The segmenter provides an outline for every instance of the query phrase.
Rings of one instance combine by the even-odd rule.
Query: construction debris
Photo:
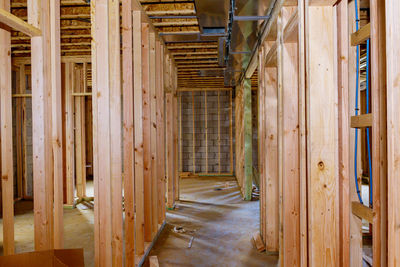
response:
[[[265,247],[264,243],[259,232],[257,232],[253,234],[252,240],[256,248],[259,252],[262,252],[266,250]]]

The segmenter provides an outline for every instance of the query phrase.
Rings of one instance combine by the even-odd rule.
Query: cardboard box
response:
[[[33,267],[84,267],[84,260],[83,249],[57,249],[55,250],[40,251],[4,256],[0,256],[0,267],[22,267],[26,266]]]

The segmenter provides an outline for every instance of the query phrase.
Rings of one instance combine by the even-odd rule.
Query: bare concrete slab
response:
[[[258,252],[251,242],[252,234],[259,229],[259,201],[247,202],[242,199],[234,177],[205,177],[203,178],[186,178],[181,181],[181,199],[174,210],[167,213],[167,225],[150,254],[158,256],[160,266],[278,266],[278,256],[269,256],[264,252]],[[183,233],[174,232],[175,227],[184,229]],[[188,247],[192,238],[191,248]]]

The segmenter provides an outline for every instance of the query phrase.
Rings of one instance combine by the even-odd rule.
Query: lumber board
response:
[[[124,198],[125,218],[124,222],[125,226],[125,235],[124,239],[125,245],[125,262],[126,266],[134,267],[135,263],[135,199],[134,172],[134,120],[133,116],[134,104],[133,92],[134,88],[133,83],[133,36],[132,13],[132,1],[124,1],[122,4],[122,49],[123,95],[123,142],[124,170],[123,174],[124,180]]]
[[[308,22],[306,26],[307,56],[306,69],[307,85],[307,98],[309,98],[307,107],[308,159],[308,184],[309,230],[309,264],[313,266],[337,266],[339,262],[339,227],[337,218],[339,218],[338,186],[336,177],[338,149],[336,133],[337,126],[336,121],[337,93],[335,75],[335,43],[334,8],[328,4],[327,6],[306,6],[306,18]],[[324,90],[319,89],[323,86]]]
[[[358,202],[354,201],[351,204],[352,213],[358,217],[366,220],[371,224],[373,224],[375,213],[372,209]]]
[[[369,23],[365,25],[357,31],[351,34],[351,44],[352,46],[356,46],[361,44],[370,38],[371,28],[371,27],[370,23]]]
[[[65,63],[64,96],[64,107],[65,135],[65,150],[66,186],[66,201],[65,201],[67,205],[74,205],[75,178],[75,154],[74,148],[75,144],[74,135],[74,112],[72,91],[75,85],[75,63]]]
[[[54,248],[54,231],[53,227],[54,221],[53,198],[54,196],[53,171],[52,134],[51,67],[51,55],[49,55],[51,48],[50,42],[51,34],[50,23],[44,23],[50,20],[50,1],[38,1],[28,0],[28,23],[42,31],[42,36],[31,37],[31,55],[32,65],[31,69],[32,91],[32,121],[33,171],[34,219],[35,250],[45,250]]]
[[[173,106],[173,95],[171,92],[167,92],[166,95],[166,146],[167,152],[166,150],[167,172],[167,208],[173,209],[175,204],[175,194],[174,173],[174,150],[173,121],[174,117]]]
[[[337,25],[338,63],[338,131],[339,153],[339,203],[340,211],[339,218],[340,234],[339,238],[340,242],[340,262],[341,266],[349,266],[350,262],[350,204],[350,198],[349,185],[352,175],[350,172],[350,146],[349,109],[349,68],[348,64],[349,52],[349,36],[348,13],[348,2],[342,0],[337,6]]]
[[[1,186],[3,225],[3,249],[4,255],[10,255],[14,254],[14,184],[13,155],[12,110],[12,87],[11,52],[11,38],[10,33],[0,28],[0,72],[2,75],[0,81],[0,102],[1,110],[0,114],[1,126]],[[0,8],[10,11],[10,2],[6,0],[0,0]]]
[[[351,116],[351,120],[350,124],[352,128],[361,128],[372,127],[372,123],[373,115],[372,113],[367,113],[369,114],[364,114],[356,116]]]
[[[144,252],[144,183],[143,140],[143,108],[142,75],[142,33],[141,26],[133,27],[133,49],[134,57],[133,55],[134,86],[134,130],[135,142],[134,140],[135,152],[134,156],[135,164],[134,168],[135,174],[135,199],[136,213],[135,230],[136,238],[135,236],[136,254],[141,256]],[[142,12],[134,10],[132,13],[133,19],[132,25],[141,25],[142,17]]]
[[[41,30],[31,25],[20,18],[14,15],[8,11],[3,8],[0,8],[0,23],[4,24],[15,30],[19,31],[29,36],[30,37],[41,36],[42,33]]]
[[[260,73],[265,81],[265,101],[265,138],[265,161],[266,189],[265,193],[266,197],[266,219],[265,217],[266,222],[265,239],[267,252],[277,252],[279,249],[279,211],[277,203],[279,203],[279,191],[278,168],[278,141],[277,117],[278,113],[277,106],[278,102],[277,95],[277,68],[265,68],[264,73]]]
[[[244,106],[243,113],[244,135],[244,173],[243,190],[244,200],[251,200],[252,194],[252,185],[253,181],[252,177],[253,175],[252,142],[252,114],[251,83],[251,79],[245,79],[243,85],[243,98]]]
[[[151,181],[151,135],[150,137],[151,132],[150,95],[150,36],[149,27],[148,23],[142,23],[142,76],[143,118],[143,164],[144,172],[143,170],[144,188],[144,228],[145,242],[150,242],[152,239],[152,228],[151,230],[152,223],[151,198],[152,200]]]
[[[351,237],[349,245],[350,249],[349,253],[350,261],[349,266],[362,267],[362,257],[363,253],[362,248],[362,232],[361,234],[362,223],[361,219],[354,215],[353,215],[349,209],[349,229]],[[358,201],[355,179],[354,175],[356,170],[358,175],[357,180],[358,185],[361,186],[361,177],[362,173],[361,160],[361,153],[357,153],[357,165],[355,170],[354,162],[356,129],[350,129],[349,146],[350,147],[349,154],[351,157],[349,159],[350,172],[349,201],[349,206],[352,201]],[[348,87],[349,85],[348,96],[349,105],[347,118],[356,113],[355,112],[354,108],[356,89],[356,63],[357,51],[355,46],[351,46],[350,40],[349,38],[348,43],[349,54],[348,55]],[[348,2],[348,33],[354,32],[356,27],[355,20],[355,1]],[[361,131],[357,130],[357,137],[359,141],[361,139],[360,135]],[[361,142],[358,142],[357,151],[361,151]],[[360,99],[358,99],[359,103]]]
[[[388,156],[387,161],[388,166],[387,175],[387,187],[388,189],[387,194],[388,200],[387,207],[388,229],[387,227],[388,239],[387,266],[396,266],[400,261],[400,228],[397,226],[400,225],[400,215],[398,207],[400,200],[399,187],[400,189],[399,170],[398,164],[400,157],[400,118],[398,114],[400,87],[398,80],[400,76],[400,71],[398,59],[400,56],[400,49],[399,45],[400,39],[400,18],[398,15],[400,11],[400,3],[397,1],[386,1],[386,39],[387,71],[387,139]]]
[[[85,99],[81,97],[74,97],[74,111],[75,118],[74,122],[75,136],[75,164],[76,186],[76,192],[78,198],[82,198],[86,196],[86,156],[85,145],[86,141],[85,132]],[[81,66],[76,66],[75,71],[74,80],[75,78],[75,92],[81,93],[84,89],[83,86],[84,79],[83,78],[84,74]]]
[[[370,6],[371,40],[370,62],[371,86],[371,112],[373,115],[371,143],[372,151],[373,202],[372,205],[375,213],[374,222],[372,227],[373,237],[373,266],[387,266],[387,213],[387,156],[386,141],[387,137],[386,108],[386,70],[385,15],[385,1],[370,0]]]
[[[62,142],[63,138],[62,133],[62,99],[61,76],[61,60],[60,17],[60,0],[50,1],[50,24],[51,38],[50,36],[51,49],[50,53],[51,59],[51,99],[52,105],[51,109],[52,115],[52,128],[51,132],[52,136],[53,162],[54,196],[54,249],[60,249],[64,248],[64,234],[63,211],[63,160]]]
[[[149,63],[150,75],[150,87],[149,93],[150,101],[149,105],[150,109],[150,143],[151,165],[151,228],[152,237],[153,239],[158,229],[158,200],[157,196],[158,192],[157,173],[157,162],[158,158],[156,157],[157,147],[157,129],[156,106],[157,106],[156,83],[157,76],[156,69],[156,40],[155,33],[151,31],[149,38],[149,47],[150,59]]]
[[[282,171],[282,190],[281,194],[282,200],[281,206],[282,220],[281,225],[282,236],[281,253],[283,254],[282,263],[283,266],[293,266],[300,261],[300,189],[299,162],[299,123],[298,119],[299,115],[298,102],[298,47],[297,43],[285,42],[283,26],[290,18],[293,8],[285,7],[278,18],[278,54],[277,59],[279,76],[278,81],[278,87],[281,91],[282,95],[278,104],[282,114],[280,124],[282,124],[282,130],[279,135],[282,140],[282,161],[281,165]]]
[[[24,165],[25,161],[24,154],[24,142],[23,135],[24,115],[23,117],[24,112],[25,98],[17,98],[15,102],[15,145],[16,151],[15,149],[16,157],[16,172],[17,198],[23,198],[25,193],[24,192],[24,179],[25,181],[24,172]],[[25,84],[22,82],[20,82],[21,76],[25,75],[25,66],[20,66],[16,71],[16,78],[15,82],[16,92],[21,94],[25,89]],[[24,77],[22,77],[22,80],[25,81]],[[14,94],[11,96],[14,97]]]

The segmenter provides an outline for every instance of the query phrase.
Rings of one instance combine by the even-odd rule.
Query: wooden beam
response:
[[[252,161],[252,110],[251,87],[251,79],[244,79],[244,91],[243,95],[244,103],[244,113],[243,117],[244,121],[244,183],[243,194],[245,200],[251,200],[252,194],[252,185],[253,181],[252,176],[253,171],[252,166],[253,166]]]
[[[371,27],[370,23],[369,23],[365,25],[357,31],[351,34],[351,44],[352,46],[356,46],[361,44],[364,42],[369,38],[370,38]]]
[[[51,25],[45,22],[50,21],[50,1],[46,0],[38,1],[28,0],[28,23],[38,28],[42,31],[42,36],[31,37],[31,54],[32,66],[31,70],[32,90],[32,122],[33,162],[34,214],[35,242],[35,250],[45,250],[54,248],[54,231],[53,227],[54,223],[53,194],[54,193],[53,174],[52,133],[52,116],[51,85],[52,81],[51,76],[51,55],[48,55],[52,48],[49,41],[51,37]]]
[[[2,178],[1,183],[2,195],[3,233],[3,247],[4,255],[9,255],[14,254],[14,184],[13,151],[12,102],[12,85],[11,54],[11,36],[9,32],[0,28],[0,72],[2,75],[0,81],[0,102],[1,110],[0,114],[1,126],[1,174]],[[6,0],[0,0],[0,8],[10,11],[10,1]]]
[[[121,157],[122,153],[121,132],[122,125],[121,110],[120,48],[120,28],[119,1],[99,0],[91,3],[93,41],[92,46],[92,56],[93,96],[93,122],[94,171],[95,191],[95,266],[119,266],[123,265],[122,234],[122,161]]]
[[[144,180],[143,146],[143,102],[142,81],[143,77],[142,72],[142,25],[142,12],[134,10],[132,14],[133,18],[132,25],[141,25],[133,28],[133,53],[134,89],[134,132],[135,140],[134,138],[135,152],[134,158],[135,164],[134,168],[135,176],[135,199],[136,215],[135,230],[136,236],[135,242],[137,255],[142,255],[144,252]]]
[[[174,175],[174,157],[173,122],[174,117],[173,106],[173,92],[167,92],[166,95],[166,145],[167,153],[166,151],[167,161],[167,208],[173,209],[175,204],[174,199],[175,194]]]
[[[135,264],[135,193],[134,174],[135,170],[134,155],[134,100],[133,95],[134,91],[133,78],[133,35],[132,12],[132,0],[122,2],[122,53],[123,97],[123,142],[124,170],[123,174],[124,180],[124,185],[125,231],[125,260],[126,266],[133,267]]]
[[[400,186],[398,161],[400,163],[400,117],[398,113],[400,94],[400,86],[398,78],[400,75],[400,69],[398,59],[400,56],[400,49],[399,45],[400,39],[400,32],[399,28],[400,22],[400,18],[398,15],[400,11],[400,2],[392,0],[393,1],[386,1],[386,44],[387,66],[387,124],[388,172],[387,191],[388,201],[387,205],[388,209],[388,226],[387,230],[388,234],[388,266],[396,266],[400,261],[400,254],[399,256],[400,246],[400,215],[399,211],[400,195],[399,190]]]
[[[306,44],[308,49],[306,67],[308,106],[307,104],[308,164],[308,186],[309,246],[309,264],[313,266],[324,266],[328,265],[335,266],[339,265],[339,224],[338,187],[336,171],[337,167],[338,145],[336,136],[337,122],[336,117],[337,97],[335,73],[335,41],[334,8],[328,4],[324,6],[306,6]],[[324,90],[319,89],[323,86]]]
[[[205,125],[205,146],[206,164],[206,173],[208,173],[208,119],[207,96],[207,91],[205,91],[204,94],[204,103]]]
[[[30,37],[40,36],[42,34],[41,30],[31,25],[20,18],[12,14],[3,8],[0,8],[0,23],[4,24],[8,26],[14,30],[19,31],[29,36]]]

